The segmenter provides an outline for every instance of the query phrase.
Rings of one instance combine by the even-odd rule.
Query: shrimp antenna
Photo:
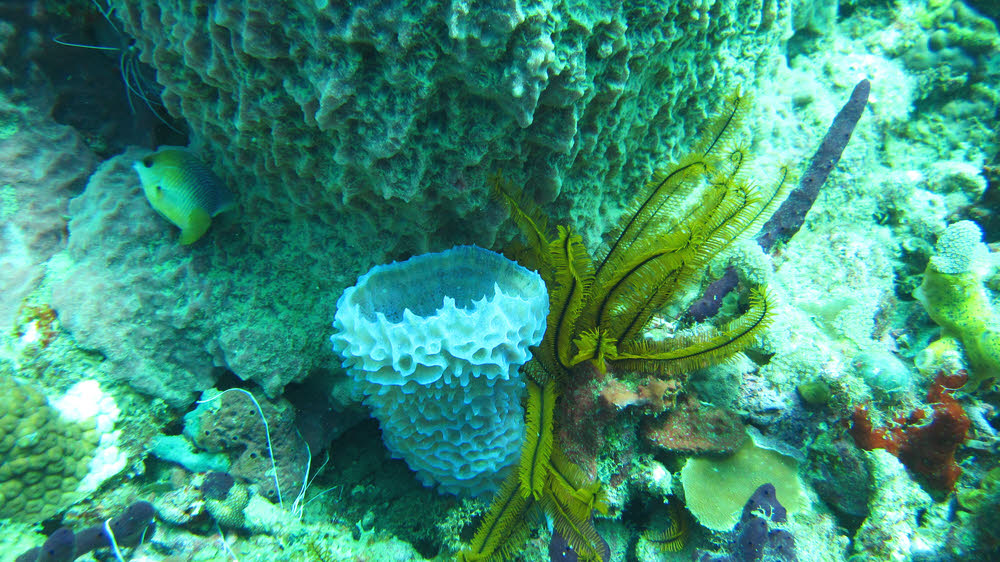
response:
[[[143,91],[143,87],[149,88],[148,82],[141,72],[133,54],[134,50],[134,45],[128,48],[122,55],[120,59],[120,71],[127,90],[126,95],[132,113],[136,113],[131,98],[131,94],[134,94],[141,99],[152,114],[162,123],[170,129],[181,136],[185,136],[185,133],[179,130],[168,122],[154,107],[154,102],[147,97]]]
[[[108,7],[104,8],[97,0],[92,0],[92,4],[96,7],[99,12],[109,24],[116,33],[120,33],[120,32],[115,25],[111,19],[110,14],[116,9],[112,5],[110,0],[108,2]]]
[[[68,42],[61,39],[65,34],[61,34],[52,38],[52,41],[58,44],[65,46],[98,50],[111,51],[119,51],[122,49],[115,47],[108,47],[96,46],[84,44]]]

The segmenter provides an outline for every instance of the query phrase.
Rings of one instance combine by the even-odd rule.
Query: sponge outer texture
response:
[[[426,486],[437,485],[442,492],[473,496],[494,491],[507,471],[517,461],[524,430],[521,400],[525,387],[518,368],[532,357],[529,347],[538,343],[544,332],[549,305],[545,284],[538,275],[497,254],[475,246],[460,246],[448,251],[422,255],[403,261],[375,267],[342,293],[335,318],[332,345],[381,425],[385,443],[394,456],[404,459]]]

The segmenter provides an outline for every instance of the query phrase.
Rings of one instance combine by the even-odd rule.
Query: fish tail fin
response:
[[[236,201],[231,199],[219,205],[215,211],[213,212],[211,216],[217,216],[218,214],[226,212],[236,208]]]
[[[197,208],[191,211],[185,226],[181,229],[180,243],[183,245],[191,244],[201,238],[210,226],[211,218],[209,214],[203,209]]]

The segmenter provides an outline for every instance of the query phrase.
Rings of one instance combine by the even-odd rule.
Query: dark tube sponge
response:
[[[756,240],[766,252],[770,252],[778,243],[787,241],[797,232],[803,223],[807,213],[817,198],[820,189],[838,162],[867,104],[870,91],[870,82],[864,78],[855,87],[848,101],[837,115],[796,188],[788,196],[776,212],[763,226]]]
[[[79,556],[100,548],[107,548],[112,545],[104,524],[89,527],[76,534],[70,529],[63,527],[54,532],[42,545],[24,553],[17,558],[15,562],[71,562]],[[137,546],[145,535],[153,522],[154,510],[152,504],[146,501],[138,501],[129,506],[123,513],[107,522],[116,543],[120,547],[130,547]]]
[[[820,189],[838,162],[866,106],[870,91],[870,82],[864,78],[855,87],[848,101],[837,115],[796,188],[792,191],[774,214],[762,227],[756,239],[765,252],[769,252],[779,243],[788,241],[801,227],[809,210],[817,198]],[[687,312],[693,320],[700,322],[716,314],[724,297],[737,287],[738,280],[735,270],[729,267],[723,277],[708,286],[703,297],[691,305]]]
[[[63,527],[57,530],[45,541],[41,547],[34,548],[26,552],[17,558],[15,562],[70,562],[76,558],[76,543],[74,534],[70,529]]]

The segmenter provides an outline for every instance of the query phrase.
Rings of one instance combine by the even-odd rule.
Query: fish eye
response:
[[[143,158],[142,162],[145,167],[150,168],[153,166],[153,160],[152,156],[148,156],[144,158]]]
[[[155,186],[155,188],[158,192],[161,191],[162,191],[162,186],[158,184],[158,185]]]

